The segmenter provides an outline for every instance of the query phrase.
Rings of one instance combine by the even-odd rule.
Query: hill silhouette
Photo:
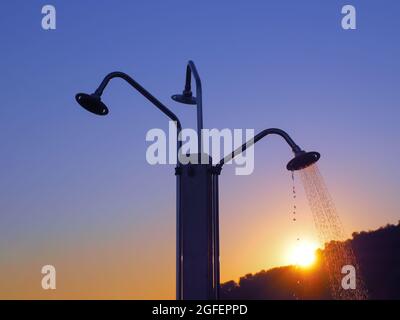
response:
[[[332,299],[329,284],[329,276],[324,264],[324,250],[318,250],[316,254],[317,258],[312,268],[304,268],[293,266],[286,266],[274,268],[267,271],[263,270],[255,274],[248,274],[240,278],[238,283],[232,280],[221,284],[220,295],[222,299],[283,299],[287,300],[298,299]],[[358,261],[361,273],[368,291],[369,299],[400,299],[400,222],[396,225],[388,225],[373,231],[353,233],[351,238],[344,243],[351,246]],[[325,248],[334,245],[333,241],[325,245]]]

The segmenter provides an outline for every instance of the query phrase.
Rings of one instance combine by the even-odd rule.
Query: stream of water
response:
[[[332,297],[335,299],[363,300],[368,298],[367,290],[361,275],[359,266],[355,255],[348,241],[344,243],[345,237],[344,230],[331,197],[326,186],[323,178],[316,163],[300,171],[300,175],[310,207],[320,243],[325,246],[324,251],[324,260],[329,276]],[[342,279],[347,275],[342,273],[342,267],[346,265],[350,265],[354,267],[356,271],[356,288],[345,290],[342,285]]]

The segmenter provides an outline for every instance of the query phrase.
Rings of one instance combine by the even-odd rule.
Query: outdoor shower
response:
[[[320,155],[316,152],[304,152],[284,130],[273,128],[264,130],[227,156],[220,160],[218,164],[202,164],[200,160],[195,164],[182,164],[179,160],[179,154],[182,143],[179,138],[182,127],[178,117],[163,104],[127,74],[120,72],[112,72],[106,76],[96,91],[92,94],[80,93],[76,95],[76,100],[83,108],[97,115],[108,115],[108,109],[101,99],[102,94],[109,81],[114,78],[122,78],[145,97],[177,125],[177,166],[175,172],[177,178],[176,209],[177,213],[176,244],[176,299],[218,299],[220,277],[219,264],[219,236],[218,177],[224,164],[228,162],[266,136],[272,134],[281,136],[291,148],[295,156],[287,165],[287,169],[291,171],[303,169],[318,161]],[[202,89],[199,75],[193,61],[187,63],[185,88],[181,94],[172,95],[172,99],[177,102],[196,106],[197,110],[198,160],[203,159],[202,131],[203,127],[202,108]],[[196,95],[194,98],[191,89],[191,79],[193,75],[196,83]]]

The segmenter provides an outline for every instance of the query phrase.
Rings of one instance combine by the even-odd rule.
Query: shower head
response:
[[[103,116],[108,114],[108,109],[106,105],[102,102],[100,96],[99,96],[95,94],[91,94],[91,95],[83,93],[78,93],[76,96],[76,101],[85,109],[90,112],[94,113],[94,114]]]
[[[294,171],[303,169],[313,164],[319,160],[320,156],[321,155],[317,152],[311,151],[313,152],[306,152],[301,150],[295,153],[295,157],[291,160],[289,162],[287,165],[287,169],[290,171]]]
[[[181,94],[176,94],[171,96],[172,99],[177,102],[190,105],[196,105],[197,103],[197,101],[195,97],[194,98],[190,92],[190,94],[186,94],[185,93]]]

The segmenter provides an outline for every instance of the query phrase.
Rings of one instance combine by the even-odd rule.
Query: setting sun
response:
[[[303,267],[307,267],[312,265],[315,261],[316,259],[315,252],[318,247],[319,246],[314,243],[312,243],[304,241],[296,244],[292,249],[289,255],[289,259],[291,264]]]

